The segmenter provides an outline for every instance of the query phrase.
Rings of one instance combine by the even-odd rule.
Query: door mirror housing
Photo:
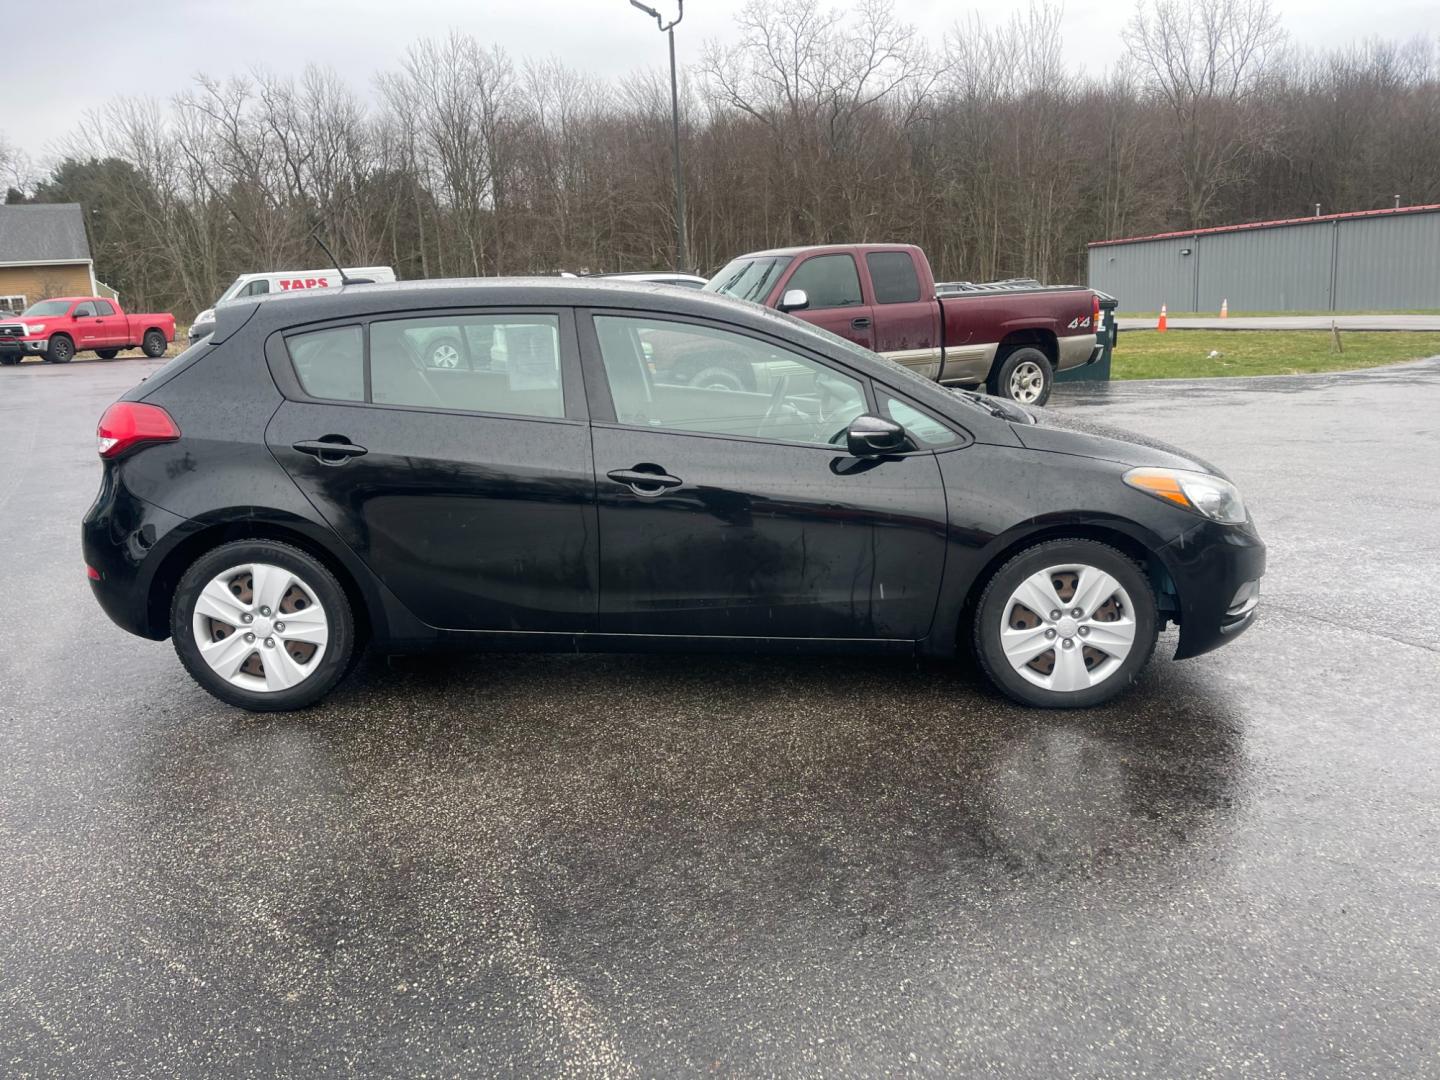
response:
[[[783,312],[804,309],[810,305],[807,292],[802,289],[786,289],[779,304],[779,310]]]
[[[870,414],[865,414],[855,418],[847,430],[847,449],[853,457],[873,457],[902,452],[909,448],[909,440],[904,428],[891,420]]]

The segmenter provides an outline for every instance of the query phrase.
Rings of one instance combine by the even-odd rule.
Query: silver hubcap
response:
[[[277,692],[296,686],[318,669],[330,636],[327,617],[312,588],[290,571],[272,564],[254,563],[231,567],[213,578],[197,597],[192,622],[196,644],[203,659],[218,675],[239,688],[258,692]]]
[[[1050,566],[1029,576],[1015,589],[1002,611],[1000,631],[1001,647],[1010,665],[1020,676],[1038,687],[1058,692],[1073,692],[1098,685],[1116,672],[1134,647],[1136,628],[1130,596],[1114,577],[1095,567],[1080,564]]]
[[[442,344],[432,349],[432,366],[439,368],[453,369],[458,367],[459,359],[459,352],[454,346],[447,344]]]
[[[1033,403],[1039,398],[1044,386],[1044,374],[1038,364],[1027,361],[1018,365],[1012,373],[1009,382],[1010,395],[1014,400],[1024,403]]]

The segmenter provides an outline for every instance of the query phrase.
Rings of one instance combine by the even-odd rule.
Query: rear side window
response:
[[[318,398],[343,401],[365,401],[363,330],[358,326],[343,326],[293,335],[285,340],[297,378],[307,395]]]
[[[912,257],[907,252],[873,252],[866,255],[867,266],[871,277],[877,304],[913,302],[920,300],[920,286]]]
[[[858,273],[853,257],[847,253],[813,257],[803,262],[786,284],[786,289],[800,289],[806,291],[810,310],[858,305],[862,304],[862,299]]]
[[[565,416],[560,364],[559,325],[556,315],[445,316],[375,322],[371,324],[371,390],[373,403],[455,409],[523,416],[558,418]]]

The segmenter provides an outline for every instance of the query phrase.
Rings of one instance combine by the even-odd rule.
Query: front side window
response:
[[[913,302],[920,300],[920,286],[913,259],[908,252],[873,252],[867,254],[866,259],[877,304]]]
[[[813,257],[805,261],[795,272],[786,284],[786,290],[798,289],[806,291],[809,310],[860,305],[862,297],[858,273],[853,257],[848,254],[834,254]]]
[[[618,422],[628,425],[732,436],[753,437],[807,445],[843,445],[848,424],[867,409],[862,383],[804,356],[757,339],[717,328],[641,317],[597,316],[594,323]]]
[[[96,313],[94,305],[88,301],[77,305],[73,313],[73,318],[90,317],[94,317]]]
[[[257,279],[248,283],[241,291],[239,295],[246,296],[253,296],[264,295],[269,292],[269,282],[265,279]]]
[[[102,299],[95,302],[96,313],[101,316],[110,316],[116,314],[113,305],[108,301]]]
[[[881,393],[880,402],[892,420],[904,427],[913,440],[921,446],[935,448],[953,445],[960,441],[960,437],[946,425],[932,416],[897,398]]]
[[[373,403],[457,409],[524,416],[560,418],[565,415],[561,376],[558,317],[550,315],[444,316],[380,321],[370,324],[371,386]]]
[[[285,340],[295,372],[304,391],[312,397],[341,401],[364,401],[364,352],[362,330],[360,326],[343,326],[293,335]]]

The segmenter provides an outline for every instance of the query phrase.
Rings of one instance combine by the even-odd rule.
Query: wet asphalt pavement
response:
[[[21,1077],[623,1076],[756,1075],[1307,1076],[1440,1075],[1440,483],[1440,363],[1317,377],[1061,388],[1057,406],[1174,441],[1224,466],[1243,489],[1272,552],[1259,624],[1226,650],[1174,665],[1171,633],[1135,692],[1106,708],[1073,714],[1023,711],[984,687],[969,667],[888,660],[642,656],[487,656],[366,662],[321,708],[263,718],[222,707],[189,681],[168,645],[131,638],[108,623],[88,595],[77,527],[98,483],[92,428],[104,405],[154,364],[130,360],[0,370],[0,741],[0,1076]]]

